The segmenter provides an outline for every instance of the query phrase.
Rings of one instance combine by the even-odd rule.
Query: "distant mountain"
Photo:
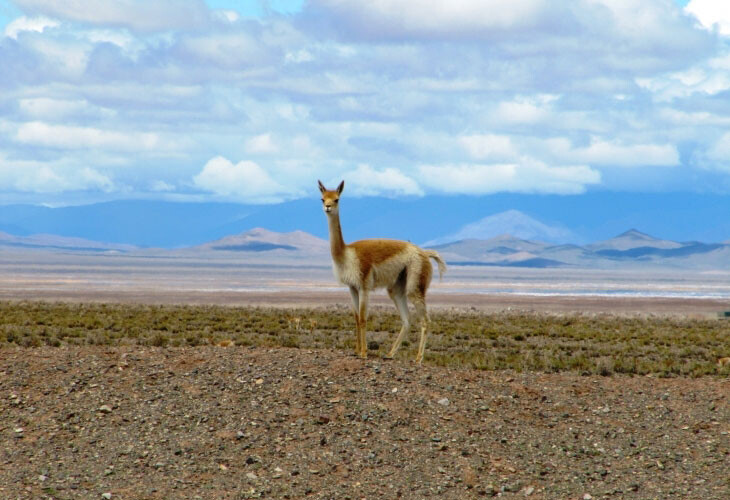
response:
[[[56,251],[93,252],[129,252],[139,248],[132,245],[103,243],[79,238],[73,238],[54,235],[42,234],[38,234],[27,236],[14,236],[0,231],[0,249],[38,249]]]
[[[577,195],[540,195],[503,193],[481,196],[433,196],[393,198],[375,197],[354,197],[346,186],[341,203],[342,228],[346,241],[379,237],[440,244],[466,239],[487,239],[507,233],[526,240],[537,240],[557,244],[590,242],[604,240],[632,226],[677,241],[719,242],[730,239],[730,195],[672,193],[665,194],[593,192]],[[311,196],[272,205],[251,205],[234,203],[137,200],[122,200],[79,206],[52,207],[27,205],[0,205],[0,230],[18,236],[49,234],[145,247],[174,248],[190,247],[260,227],[279,232],[302,230],[321,238],[327,238],[327,224],[319,202],[319,193],[313,180]],[[521,219],[517,212],[531,218],[543,226]]]
[[[195,247],[196,250],[240,252],[267,252],[275,250],[294,252],[303,252],[309,254],[316,254],[327,255],[329,251],[329,242],[302,231],[296,231],[285,233],[280,233],[260,228],[255,228],[249,231],[236,235],[229,236]]]
[[[609,250],[618,251],[624,251],[639,248],[674,249],[682,247],[682,244],[677,242],[659,239],[634,229],[632,229],[608,240],[594,243],[585,247],[593,251]]]
[[[432,246],[451,242],[475,239],[486,240],[504,234],[509,234],[517,238],[528,240],[538,240],[556,243],[561,243],[578,240],[577,236],[567,229],[559,226],[549,226],[517,210],[509,210],[494,215],[488,216],[465,225],[455,232],[426,242],[425,246]]]
[[[460,265],[544,268],[571,267],[592,269],[647,268],[663,268],[705,270],[730,270],[730,244],[722,243],[680,242],[658,239],[636,230],[630,230],[611,239],[582,246],[574,244],[555,244],[518,238],[507,234],[487,239],[467,239],[433,246],[449,264]],[[303,231],[278,232],[260,228],[216,239],[203,244],[174,250],[157,249],[152,250],[126,245],[95,242],[86,239],[47,235],[15,236],[0,232],[0,251],[33,249],[54,252],[143,252],[164,255],[194,253],[214,258],[235,259],[264,266],[282,264],[300,265],[304,261],[317,265],[325,265],[330,261],[328,241]]]
[[[572,244],[556,245],[520,239],[509,235],[504,235],[486,240],[471,239],[434,246],[449,263],[464,265],[480,265],[534,267],[575,267],[601,269],[607,269],[623,267],[660,267],[690,269],[730,269],[730,245],[725,243],[709,244],[697,242],[677,242],[655,238],[637,230],[633,229],[608,240],[582,246]]]

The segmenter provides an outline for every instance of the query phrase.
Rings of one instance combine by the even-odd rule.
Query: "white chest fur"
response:
[[[333,262],[333,269],[336,279],[341,283],[348,286],[354,286],[358,287],[361,279],[359,262],[355,253],[350,247],[345,249],[344,257],[341,262]]]

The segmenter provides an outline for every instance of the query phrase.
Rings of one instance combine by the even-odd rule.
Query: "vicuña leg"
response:
[[[399,280],[394,287],[388,290],[389,295],[393,301],[400,315],[402,322],[402,327],[386,357],[391,359],[394,357],[410,327],[408,306],[405,289],[405,282]]]
[[[368,291],[363,289],[359,291],[359,326],[358,330],[359,344],[360,349],[359,356],[364,359],[367,358],[366,328],[368,303]]]
[[[360,305],[360,301],[358,289],[354,287],[350,287],[350,291],[353,304],[353,313],[355,321],[355,333],[356,337],[355,342],[355,353],[358,357],[361,351],[360,340],[360,317],[359,313]]]
[[[418,364],[421,364],[424,356],[428,325],[430,321],[426,307],[425,297],[421,296],[415,296],[411,298],[416,311],[417,316],[420,320],[421,328],[419,345],[416,360]]]

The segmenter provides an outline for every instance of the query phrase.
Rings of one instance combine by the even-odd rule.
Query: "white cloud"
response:
[[[588,146],[584,147],[574,148],[567,139],[552,139],[545,141],[552,154],[561,161],[600,166],[633,167],[638,166],[677,166],[680,161],[679,154],[675,146],[671,144],[640,144],[626,145],[614,142],[594,138]]]
[[[28,161],[11,161],[0,155],[0,184],[6,189],[10,188],[19,192],[32,193],[57,193],[79,191],[99,191],[109,193],[118,189],[111,178],[95,169],[88,167],[80,168],[73,166],[56,163],[45,164],[40,162]]]
[[[710,160],[702,166],[730,172],[730,132],[726,132],[716,141],[708,149],[702,160]]]
[[[60,25],[59,21],[45,17],[37,17],[31,18],[23,16],[12,21],[6,26],[4,32],[5,36],[15,39],[17,39],[19,33],[25,31],[30,31],[42,33],[47,28],[53,28]]]
[[[375,0],[364,2],[357,0],[312,0],[311,5],[316,8],[324,9],[339,16],[352,20],[360,19],[360,25],[352,27],[362,34],[378,34],[382,36],[422,36],[426,35],[444,37],[472,35],[495,30],[527,29],[540,23],[551,7],[546,0],[453,0],[449,2],[438,0],[423,0],[419,2],[408,0]]]
[[[154,192],[170,192],[175,191],[175,186],[167,182],[161,180],[157,180],[152,182],[150,186],[150,190]]]
[[[286,188],[277,182],[259,165],[250,161],[242,161],[235,164],[223,157],[217,156],[207,162],[201,172],[192,178],[197,187],[223,197],[235,199],[242,202],[262,203],[281,200],[287,192]]]
[[[684,10],[694,15],[704,27],[711,30],[716,29],[723,35],[730,35],[730,3],[723,0],[690,0]]]
[[[270,154],[278,152],[278,148],[270,134],[262,134],[249,138],[245,143],[245,149],[248,154]]]
[[[231,33],[207,33],[203,35],[187,37],[180,42],[181,49],[188,55],[203,63],[207,63],[230,69],[239,67],[243,68],[253,63],[268,63],[271,56],[266,46],[257,39],[245,32],[240,31]]]
[[[561,166],[553,167],[537,162],[522,164],[468,164],[446,165],[425,165],[419,167],[419,178],[422,184],[437,192],[453,194],[472,194],[476,195],[497,193],[502,191],[513,192],[575,194],[584,192],[587,185],[600,183],[600,173],[586,166]]]
[[[98,149],[133,152],[143,150],[151,151],[162,148],[163,144],[158,135],[153,133],[121,132],[99,129],[91,127],[68,126],[62,125],[50,125],[43,122],[28,122],[19,126],[14,140],[23,143],[38,146],[68,150],[81,149]]]
[[[83,23],[123,27],[145,32],[201,27],[209,20],[209,11],[202,0],[76,0],[68,1],[46,0],[15,0],[15,4],[26,12],[36,13]]]
[[[56,121],[76,117],[112,118],[115,113],[113,110],[105,109],[94,106],[84,99],[78,99],[72,100],[41,97],[20,99],[18,102],[19,109],[26,117],[48,121]]]
[[[383,195],[390,196],[423,195],[423,192],[417,182],[397,169],[391,168],[385,168],[381,170],[374,169],[368,165],[359,165],[356,169],[343,174],[348,186],[356,195],[367,196]]]
[[[518,151],[509,136],[492,134],[483,134],[481,135],[474,135],[462,136],[459,140],[462,145],[473,159],[482,160],[488,159],[496,161],[500,161],[513,159],[518,156]]]
[[[549,103],[555,99],[555,96],[539,96],[534,98],[522,96],[512,101],[502,102],[497,106],[495,119],[501,122],[520,124],[536,124],[547,120],[551,114],[549,107]]]

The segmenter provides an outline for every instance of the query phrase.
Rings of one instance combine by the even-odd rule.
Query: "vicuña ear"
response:
[[[328,190],[324,186],[321,181],[318,180],[318,183],[320,191],[323,193]]]
[[[338,194],[341,194],[344,188],[344,179],[339,185],[337,189]]]

